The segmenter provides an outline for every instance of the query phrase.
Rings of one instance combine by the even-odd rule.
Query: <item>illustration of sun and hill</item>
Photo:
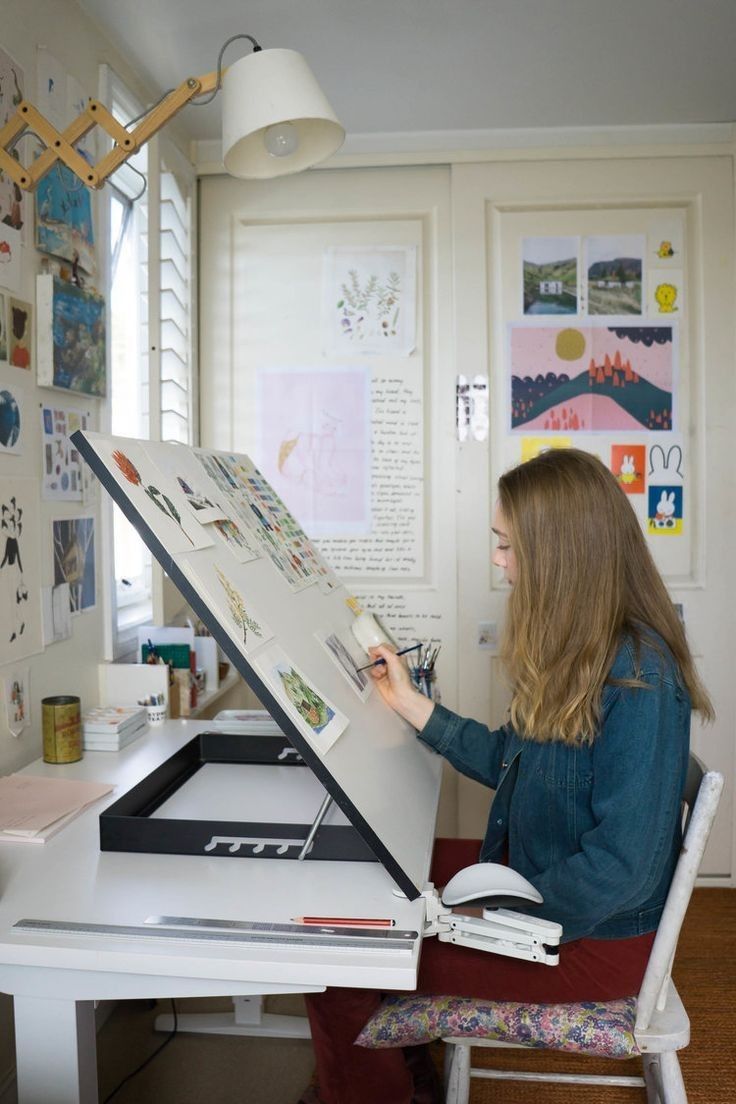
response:
[[[572,328],[511,326],[510,335],[511,409],[511,430],[554,432],[626,430],[671,430],[673,394],[673,327],[642,326],[633,327],[580,326]]]

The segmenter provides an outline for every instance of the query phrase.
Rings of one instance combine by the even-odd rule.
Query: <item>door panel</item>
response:
[[[736,604],[729,600],[729,556],[736,534],[734,512],[722,507],[734,499],[734,476],[728,448],[729,427],[735,417],[733,358],[733,166],[730,158],[696,157],[676,159],[533,162],[460,166],[453,168],[453,229],[455,248],[457,364],[466,376],[490,371],[491,443],[470,440],[459,446],[458,483],[458,606],[459,696],[462,712],[501,724],[509,698],[497,660],[478,645],[480,623],[502,624],[506,586],[491,564],[490,514],[498,475],[521,459],[521,435],[511,431],[510,406],[511,326],[581,328],[590,322],[631,327],[671,324],[650,310],[646,280],[663,268],[655,255],[659,239],[678,241],[681,309],[674,320],[676,421],[672,432],[571,431],[570,442],[610,460],[612,443],[634,443],[657,444],[682,448],[684,516],[681,535],[649,534],[646,494],[639,496],[635,506],[674,602],[681,603],[691,644],[719,715],[712,729],[693,725],[693,746],[709,766],[724,772],[728,785],[705,861],[705,872],[718,878],[731,875],[734,735],[734,683],[729,652],[734,633]],[[642,316],[586,318],[584,300],[569,318],[525,316],[521,291],[524,239],[544,237],[579,237],[578,276],[585,275],[587,237],[638,234],[644,242],[644,299]],[[459,835],[475,835],[484,827],[488,801],[481,788],[462,779],[459,785]],[[545,436],[538,427],[528,433]]]

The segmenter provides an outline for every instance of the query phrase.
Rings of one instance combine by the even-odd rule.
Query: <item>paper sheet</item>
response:
[[[61,818],[80,811],[89,804],[113,790],[113,784],[88,782],[14,774],[0,778],[0,831],[21,836],[34,836]]]

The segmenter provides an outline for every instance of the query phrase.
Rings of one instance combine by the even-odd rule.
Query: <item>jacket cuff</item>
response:
[[[417,734],[421,740],[440,753],[447,747],[452,740],[452,734],[454,729],[460,722],[458,715],[441,705],[437,703],[425,726]]]

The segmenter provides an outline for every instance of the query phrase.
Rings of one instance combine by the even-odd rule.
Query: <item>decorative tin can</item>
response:
[[[50,763],[61,764],[76,762],[82,758],[81,721],[80,697],[67,695],[42,698],[43,761]]]

